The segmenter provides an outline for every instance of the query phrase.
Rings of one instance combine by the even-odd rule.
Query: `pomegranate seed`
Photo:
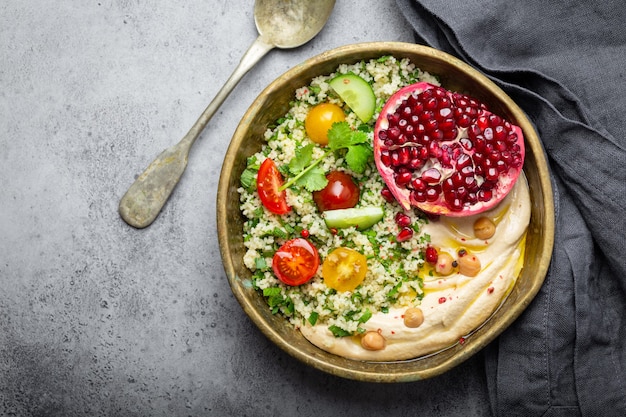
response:
[[[471,123],[471,119],[472,120],[469,115],[465,114],[461,114],[457,119],[457,125],[463,128],[467,128]]]
[[[408,184],[411,180],[412,176],[411,172],[404,172],[396,175],[396,184],[400,185],[404,185]]]
[[[403,227],[407,227],[411,225],[411,217],[406,214],[402,212],[398,212],[395,216],[395,221],[398,226]]]
[[[438,259],[438,254],[437,249],[431,246],[427,246],[425,250],[425,261],[431,264],[436,264],[436,263]]]
[[[306,229],[303,229],[300,233],[301,237],[306,238],[308,238],[310,236],[310,232]]]
[[[489,125],[493,127],[500,125],[504,122],[503,121],[501,117],[495,114],[491,114],[488,118]]]
[[[461,138],[459,142],[464,149],[468,151],[472,149],[473,149],[474,145],[472,141],[468,138]]]
[[[388,187],[384,187],[381,191],[381,194],[382,196],[387,202],[392,203],[396,201],[391,191]]]
[[[425,191],[427,186],[425,182],[422,179],[418,178],[414,178],[411,182],[412,187],[416,190],[421,191]]]
[[[488,117],[484,116],[480,116],[477,120],[476,123],[479,129],[480,128],[482,130],[487,129],[485,128],[489,127],[489,122]]]
[[[489,167],[485,173],[485,179],[488,181],[497,181],[499,176],[499,172],[497,168],[495,167]]]
[[[484,202],[490,201],[492,197],[492,193],[491,190],[487,190],[483,189],[478,192],[478,200]]]
[[[439,198],[439,191],[436,189],[432,187],[431,187],[426,190],[425,195],[426,201],[434,202],[435,201]]]
[[[398,153],[399,163],[401,165],[405,165],[409,162],[410,158],[410,151],[408,148],[404,147],[399,149]]]
[[[438,128],[434,128],[430,133],[432,140],[437,141],[441,141],[445,138],[444,131],[437,127]]]
[[[460,198],[456,197],[449,202],[449,208],[453,211],[461,211],[463,207],[463,202]]]
[[[459,172],[462,175],[465,177],[469,177],[474,178],[473,176],[474,172],[474,168],[472,165],[468,165],[461,168]]]
[[[424,102],[424,108],[427,110],[433,110],[437,109],[438,105],[437,99],[433,97],[431,97]]]
[[[499,125],[494,127],[494,138],[499,141],[501,141],[505,139],[507,135],[507,133],[504,127],[505,126]]]
[[[414,230],[409,227],[403,227],[398,234],[396,238],[397,242],[403,242],[408,240],[412,238],[414,232],[412,231]]]
[[[454,126],[454,119],[451,118],[453,112],[451,108],[447,106],[450,104],[443,101],[441,103],[441,106],[438,111],[437,115],[439,120],[446,123],[450,123],[451,122]]]
[[[429,169],[425,171],[422,175],[422,180],[429,184],[434,184],[439,182],[441,178],[441,173],[438,169],[434,168],[429,168]]]
[[[394,141],[398,139],[401,133],[400,129],[399,128],[394,126],[395,127],[391,127],[388,131],[388,138]]]
[[[390,156],[390,165],[396,167],[400,165],[400,159],[399,155],[397,151],[391,151]]]
[[[494,133],[492,128],[491,127],[487,127],[483,132],[483,135],[487,141],[490,141],[494,139]]]
[[[382,151],[381,152],[381,161],[384,165],[389,166],[390,166],[391,162],[391,158],[388,150],[384,150]]]
[[[420,159],[416,158],[414,158],[409,161],[408,166],[413,169],[416,170],[423,166],[424,162]]]
[[[456,160],[457,161],[456,165],[457,169],[461,170],[462,169],[468,166],[471,166],[472,162],[470,156],[462,152]]]
[[[413,190],[411,193],[411,198],[415,201],[419,203],[422,203],[426,201],[426,193],[423,191]]]
[[[450,178],[455,188],[463,185],[464,183],[464,179],[463,175],[459,172],[455,172]]]

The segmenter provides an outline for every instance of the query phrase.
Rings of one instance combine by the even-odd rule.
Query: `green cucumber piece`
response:
[[[323,213],[324,220],[328,228],[338,228],[357,227],[358,230],[363,230],[372,226],[381,220],[384,216],[384,210],[380,207],[363,207],[359,208],[352,208],[344,209],[328,210]]]
[[[330,80],[329,85],[352,110],[363,123],[367,123],[371,119],[375,112],[376,106],[376,98],[373,90],[369,83],[359,76],[351,73],[339,75]]]

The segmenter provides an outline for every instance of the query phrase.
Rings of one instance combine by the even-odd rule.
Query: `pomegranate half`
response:
[[[513,187],[522,169],[525,153],[523,133],[519,127],[491,112],[477,99],[424,82],[403,87],[389,99],[381,111],[375,126],[373,147],[376,165],[387,187],[382,193],[388,197],[393,196],[405,210],[416,207],[427,213],[452,216],[464,216],[479,213],[497,205]]]

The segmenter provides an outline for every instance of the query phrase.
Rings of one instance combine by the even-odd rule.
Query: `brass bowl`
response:
[[[224,266],[232,291],[245,312],[268,338],[289,354],[307,364],[328,373],[351,379],[374,382],[399,382],[420,380],[440,374],[463,362],[491,342],[521,314],[537,293],[545,278],[552,253],[554,234],[554,211],[551,184],[544,152],[536,132],[524,113],[501,89],[479,72],[452,56],[431,48],[414,44],[393,42],[376,42],[350,45],[331,50],[314,57],[289,70],[268,86],[252,104],[242,119],[234,134],[223,163],[217,195],[217,222],[219,243]],[[297,88],[309,84],[313,77],[333,72],[340,63],[349,64],[385,55],[392,55],[399,58],[408,58],[420,68],[440,77],[442,85],[449,89],[466,92],[488,104],[493,112],[500,114],[522,128],[526,139],[526,156],[524,168],[529,184],[532,202],[531,220],[527,237],[525,262],[521,275],[509,296],[497,312],[464,342],[436,354],[408,361],[379,363],[350,360],[325,352],[309,342],[282,317],[272,314],[264,299],[251,285],[251,274],[243,264],[244,249],[242,232],[244,219],[239,210],[239,178],[246,165],[246,158],[260,150],[264,133],[267,127],[286,112]]]

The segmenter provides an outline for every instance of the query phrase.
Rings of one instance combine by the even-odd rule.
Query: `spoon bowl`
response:
[[[186,168],[191,147],[217,110],[245,74],[264,56],[271,50],[275,48],[285,49],[298,47],[308,42],[322,30],[334,7],[335,0],[256,0],[254,7],[254,17],[259,36],[249,48],[232,74],[186,135],[176,144],[164,150],[137,178],[119,202],[119,213],[123,220],[130,225],[137,228],[145,228],[155,220],[180,179]]]
[[[319,33],[332,12],[334,1],[321,1],[299,0],[288,1],[282,0],[256,0],[254,9],[255,23],[259,34],[275,47],[284,49],[297,47],[306,43]]]

